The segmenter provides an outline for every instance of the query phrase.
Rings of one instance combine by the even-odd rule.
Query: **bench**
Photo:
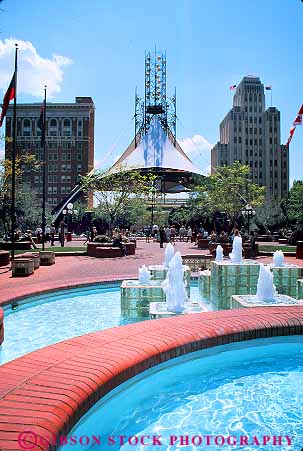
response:
[[[105,258],[109,258],[118,257],[123,256],[122,250],[118,247],[114,247],[113,248],[112,243],[88,243],[87,246],[87,255],[93,257],[101,258],[103,253],[104,256],[105,255],[112,253],[110,257],[103,257]],[[129,243],[122,243],[125,247],[127,255],[135,255],[136,243],[132,242],[127,242]],[[120,254],[109,251],[107,254],[106,249],[118,249],[119,253]],[[98,252],[98,256],[97,254],[97,250],[101,248],[104,249],[102,252]]]

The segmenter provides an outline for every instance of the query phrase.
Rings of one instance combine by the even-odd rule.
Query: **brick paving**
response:
[[[103,396],[125,381],[158,364],[187,353],[219,345],[251,339],[303,333],[303,307],[293,306],[287,308],[281,307],[241,309],[180,316],[144,322],[110,329],[89,334],[52,345],[19,358],[0,367],[0,451],[16,451],[23,448],[42,451],[50,449],[55,450],[57,446],[48,446],[60,437],[66,436],[79,419]],[[21,443],[22,436],[25,441],[22,448]]]
[[[83,256],[57,256],[55,265],[48,267],[40,267],[32,276],[21,278],[12,278],[9,269],[4,267],[0,267],[0,305],[5,303],[12,299],[43,291],[52,290],[56,288],[66,288],[83,284],[96,283],[111,280],[119,280],[131,277],[136,277],[138,273],[138,267],[143,265],[158,264],[162,264],[164,257],[164,252],[157,243],[138,240],[137,245],[136,254],[131,256],[111,259],[99,259]],[[208,254],[208,251],[199,250],[193,243],[177,242],[175,248],[180,251],[182,255],[189,254]],[[297,264],[303,267],[303,260],[297,260],[293,257],[286,257],[286,262]],[[263,262],[268,262],[272,260],[268,257],[263,257],[258,259]],[[72,246],[78,245],[77,241],[68,244]]]

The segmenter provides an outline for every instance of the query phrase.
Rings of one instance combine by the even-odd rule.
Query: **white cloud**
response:
[[[210,173],[211,169],[210,158],[211,160],[211,149],[213,146],[204,136],[197,134],[196,135],[182,139],[178,139],[179,144],[195,165],[199,167],[206,173]]]
[[[41,57],[31,42],[10,38],[0,42],[0,86],[4,92],[6,91],[14,70],[14,61],[15,43],[18,43],[18,81],[17,85],[18,93],[29,94],[33,96],[41,98],[43,94],[44,85],[47,85],[47,95],[49,99],[61,91],[61,87],[63,80],[63,68],[72,63],[72,59],[59,55],[52,55],[50,59]]]

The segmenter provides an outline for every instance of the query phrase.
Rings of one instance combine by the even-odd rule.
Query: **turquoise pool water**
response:
[[[57,291],[51,294],[32,297],[18,302],[14,311],[10,305],[4,309],[4,318],[5,338],[3,343],[0,347],[0,365],[30,352],[66,339],[92,332],[143,320],[149,317],[136,319],[127,316],[121,311],[120,298],[120,284],[111,285],[105,284],[90,287]],[[199,296],[198,287],[193,284],[192,295],[196,300]]]
[[[89,438],[90,442],[88,446],[77,444],[63,446],[62,451],[81,450],[144,451],[167,450],[206,450],[215,451],[219,450],[252,451],[280,450],[299,451],[303,446],[302,424],[303,410],[303,337],[296,336],[262,340],[258,340],[218,347],[192,354],[171,361],[146,372],[122,385],[101,400],[76,426],[69,435],[74,437],[77,443],[82,436],[82,444]],[[140,440],[145,435],[147,445],[134,445],[136,439]],[[151,444],[153,437],[161,436],[160,443]],[[127,442],[129,436],[132,444],[118,444],[120,440]],[[181,446],[181,436],[183,436],[183,446]],[[101,445],[95,444],[100,439]],[[195,444],[191,443],[194,437]]]

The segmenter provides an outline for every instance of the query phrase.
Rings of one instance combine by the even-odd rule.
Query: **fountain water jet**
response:
[[[258,282],[257,286],[257,290],[256,297],[258,301],[270,301],[274,300],[277,293],[276,292],[276,288],[273,282],[273,275],[268,266],[264,266],[263,264],[260,264],[260,269]]]
[[[168,243],[165,250],[165,260],[163,265],[167,268],[169,268],[169,265],[174,256],[174,246],[170,243]]]
[[[151,273],[145,265],[143,265],[138,271],[139,275],[138,279],[140,284],[150,284],[151,280]]]
[[[242,263],[242,238],[239,236],[235,236],[233,242],[232,251],[229,255],[230,259],[232,263]]]
[[[187,299],[186,291],[184,281],[184,270],[181,256],[180,252],[177,252],[172,259],[169,264],[167,276],[163,283],[162,282],[162,287],[166,295],[166,304],[168,312],[178,313],[182,313],[185,309],[185,302]]]
[[[223,251],[223,249],[221,245],[218,245],[216,249],[216,256],[215,261],[220,262],[224,260]]]
[[[273,266],[276,267],[281,267],[285,266],[284,259],[284,253],[280,250],[278,250],[274,252],[273,257]]]

